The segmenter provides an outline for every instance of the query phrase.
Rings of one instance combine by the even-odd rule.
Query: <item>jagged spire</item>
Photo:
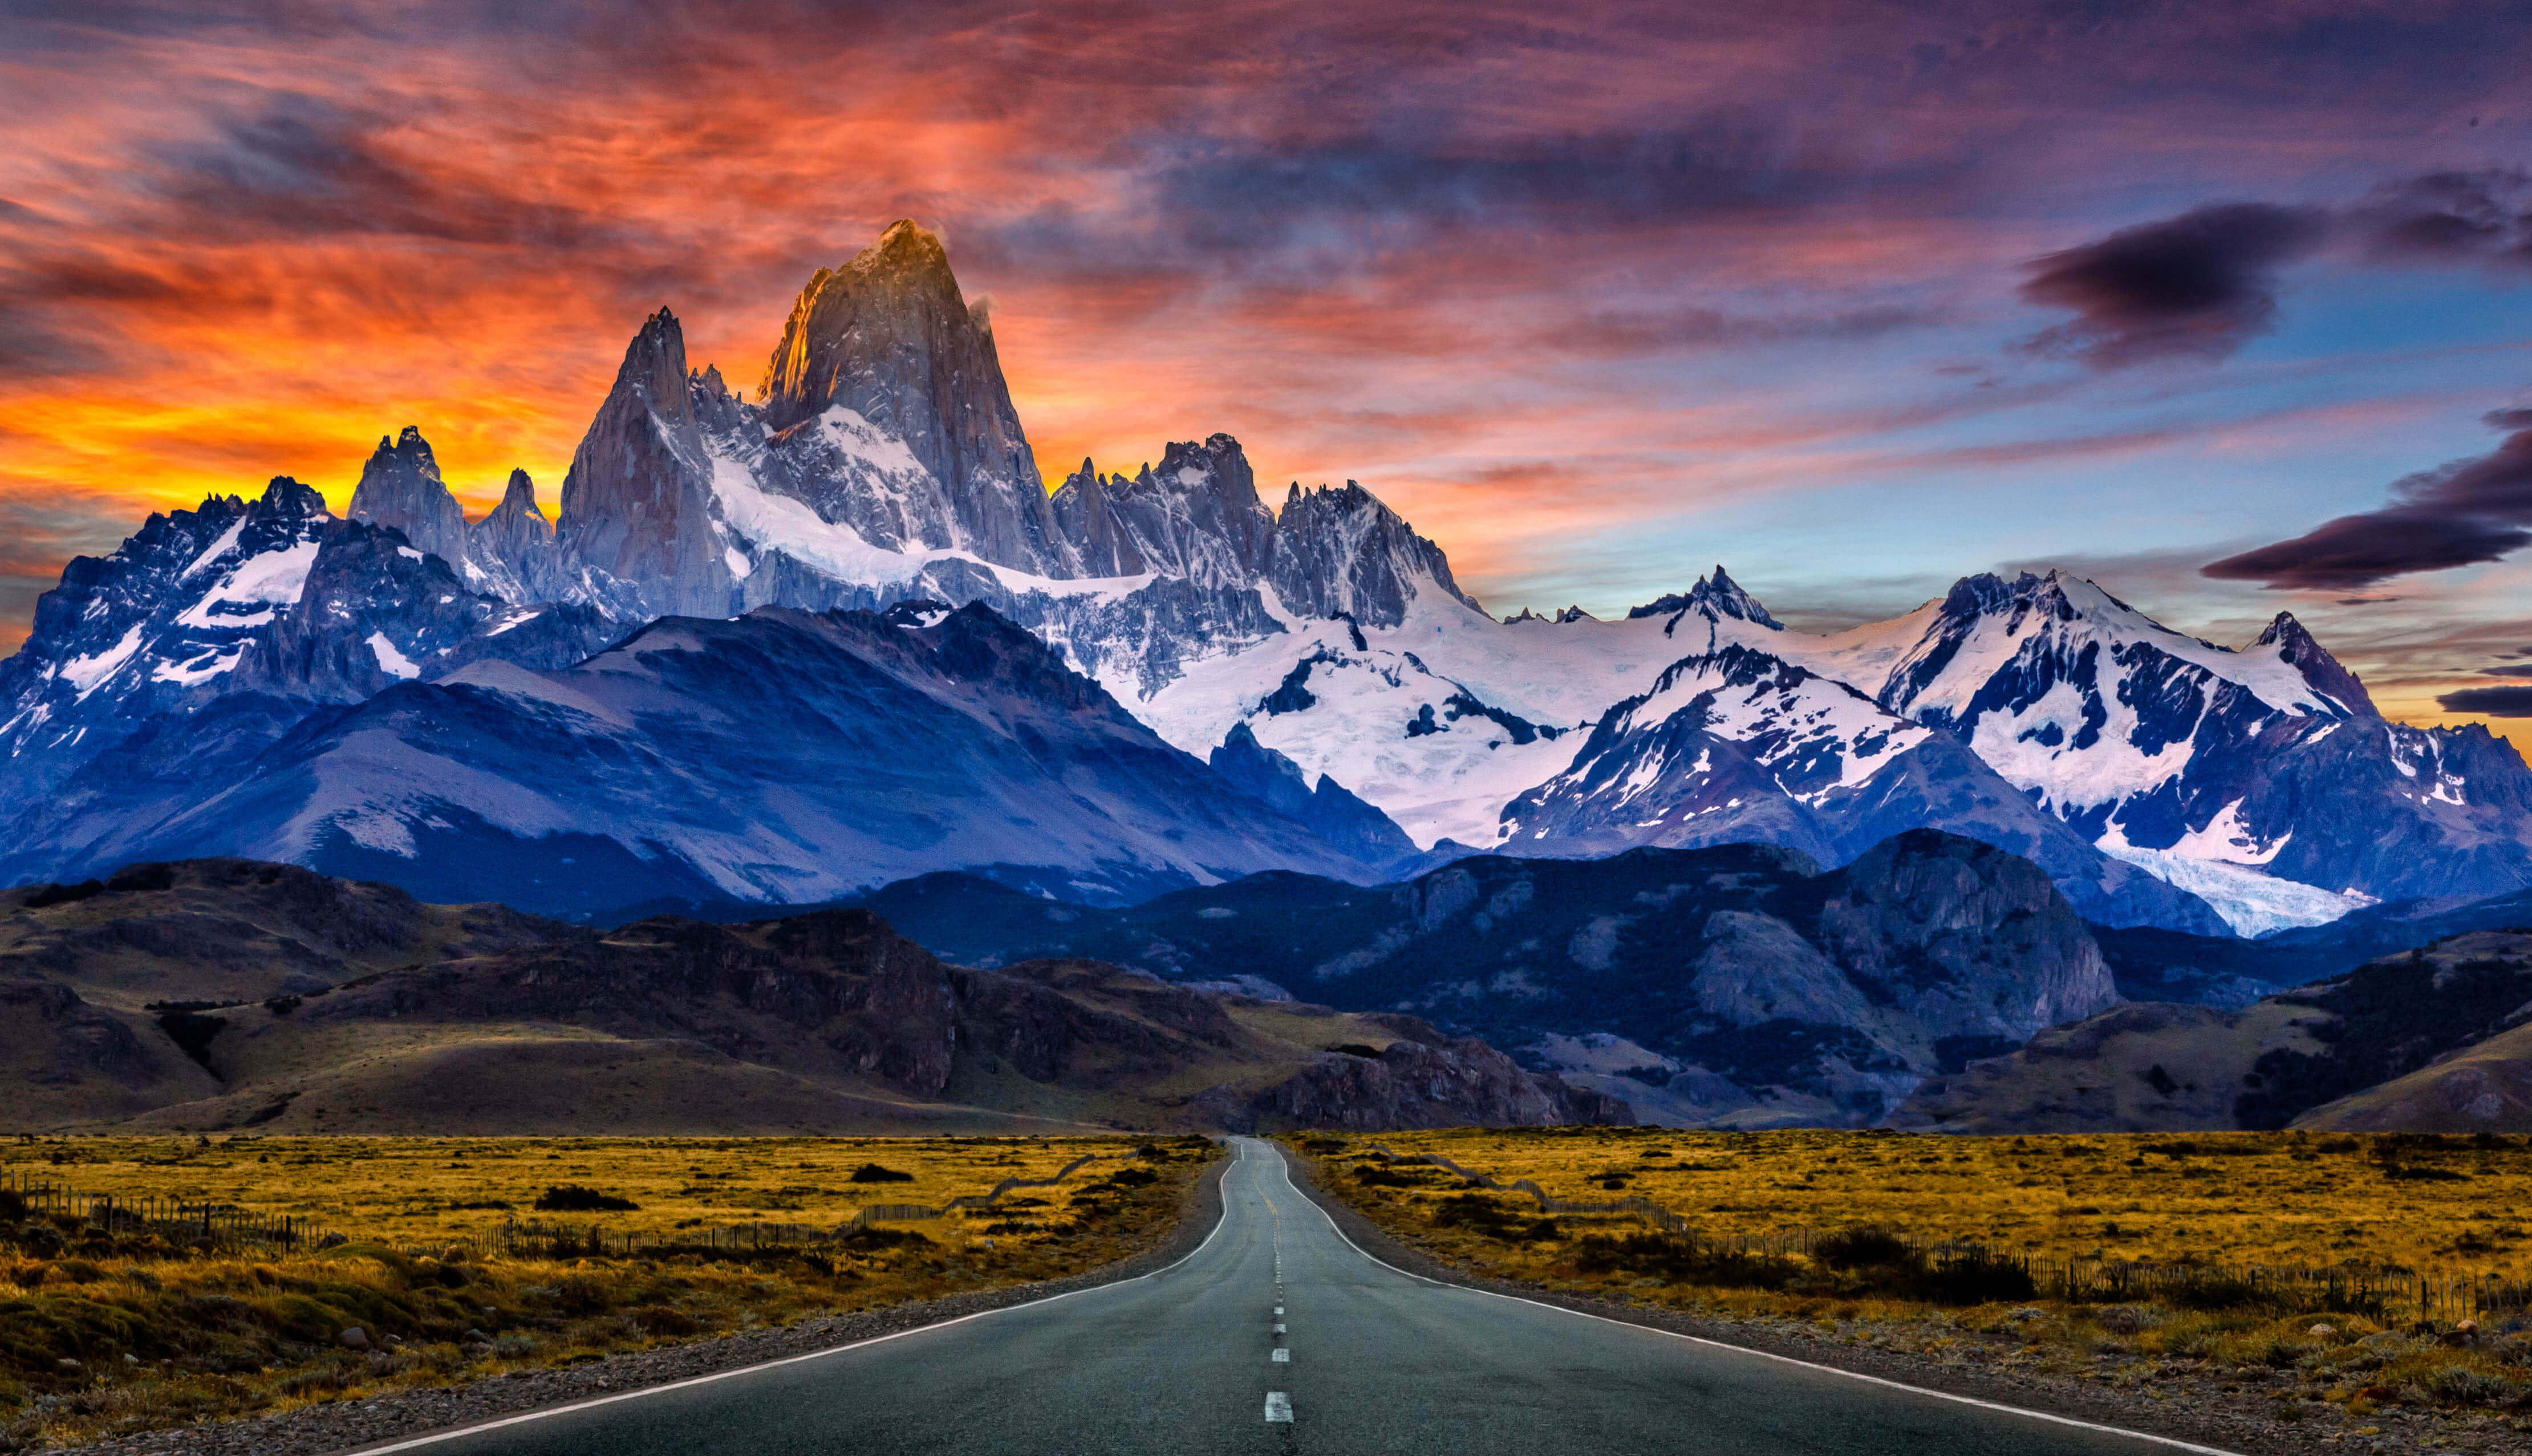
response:
[[[392,441],[383,436],[366,466],[347,512],[350,519],[400,531],[414,547],[454,564],[464,561],[467,535],[464,514],[443,480],[433,453],[417,426],[407,424]]]
[[[1673,617],[1694,610],[1711,620],[1730,618],[1780,631],[1782,626],[1717,563],[1710,577],[1700,577],[1688,593],[1670,593],[1628,611],[1629,620],[1657,616]]]

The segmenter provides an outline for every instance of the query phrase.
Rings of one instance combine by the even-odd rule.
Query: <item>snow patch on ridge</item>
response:
[[[277,607],[298,602],[320,546],[316,540],[306,540],[253,556],[232,569],[206,594],[175,619],[178,625],[200,629],[226,629],[259,626],[271,620]]]
[[[79,699],[83,700],[116,673],[137,653],[141,645],[144,624],[136,623],[115,644],[94,653],[71,659],[60,665],[59,676],[78,690]]]

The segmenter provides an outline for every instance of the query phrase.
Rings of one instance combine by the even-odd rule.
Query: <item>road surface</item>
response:
[[[2201,1448],[1935,1395],[1410,1276],[1360,1253],[1295,1186],[1272,1145],[1243,1138],[1224,1178],[1222,1222],[1194,1255],[1153,1275],[723,1375],[370,1449],[448,1456],[894,1456],[898,1453],[1039,1456],[1338,1453],[1569,1453],[1573,1456],[2014,1456],[2037,1452],[2136,1456]]]

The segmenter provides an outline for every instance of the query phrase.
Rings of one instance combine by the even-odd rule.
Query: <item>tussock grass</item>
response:
[[[1793,1326],[1825,1337],[1889,1344],[1940,1359],[1964,1356],[2138,1386],[2189,1369],[2279,1394],[2276,1418],[2356,1422],[2388,1405],[2532,1412],[2532,1316],[2492,1315],[2477,1328],[2406,1319],[2387,1328],[2384,1309],[2297,1308],[2218,1272],[2237,1265],[2450,1267],[2521,1277],[2531,1268],[2532,1140],[2516,1137],[2325,1136],[2297,1134],[1942,1138],[1837,1132],[1694,1133],[1662,1128],[1433,1131],[1292,1141],[1319,1163],[1321,1183],[1393,1234],[1474,1269],[1580,1293]],[[1553,1198],[1605,1203],[1611,1184],[1668,1206],[1707,1241],[1808,1228],[1823,1235],[1808,1253],[1740,1252],[1658,1232],[1622,1214],[1540,1214],[1528,1198],[1473,1188],[1439,1167],[1386,1165],[1367,1155],[1374,1144],[1400,1155],[1438,1154],[1506,1182],[1528,1177]],[[2134,1305],[2069,1304],[2043,1297],[2012,1260],[2027,1257],[2208,1264],[2209,1279]]]
[[[1076,1272],[1144,1248],[1170,1226],[1184,1188],[1214,1153],[1202,1139],[759,1140],[82,1140],[9,1146],[6,1157],[90,1192],[210,1199],[324,1219],[353,1242],[287,1258],[240,1258],[152,1234],[109,1236],[69,1216],[0,1219],[0,1429],[21,1443],[58,1443],[590,1360],[605,1354]],[[876,1225],[834,1243],[754,1252],[668,1247],[631,1258],[485,1253],[457,1240],[485,1237],[550,1190],[576,1188],[639,1207],[569,1215],[609,1230],[670,1238],[751,1218],[836,1227],[865,1203],[931,1204],[985,1192],[1006,1176],[1041,1177],[1088,1151],[1109,1154],[1054,1188],[1020,1191],[998,1207],[930,1221]],[[849,1179],[876,1151],[909,1178],[876,1191]]]

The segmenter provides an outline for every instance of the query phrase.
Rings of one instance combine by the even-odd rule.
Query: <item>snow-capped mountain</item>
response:
[[[1007,879],[1102,904],[1272,868],[1359,877],[1362,864],[1156,736],[1034,637],[983,607],[921,603],[880,614],[763,608],[732,621],[666,617],[573,667],[540,670],[495,660],[375,693],[352,710],[311,715],[255,757],[252,772],[73,785],[113,810],[57,819],[51,837],[18,837],[0,856],[0,872],[82,874],[140,860],[207,854],[289,861],[356,878],[389,877],[442,901],[492,900],[548,913],[604,911],[651,898],[815,903],[943,868],[990,868]]]
[[[719,621],[773,606],[821,613],[923,600],[979,605],[1028,630],[1167,742],[1374,866],[1473,850],[1551,857],[1764,838],[1835,863],[1901,829],[1927,825],[1984,839],[2041,863],[2083,914],[2108,924],[2256,931],[2325,920],[2375,898],[2494,894],[2532,882],[2532,770],[2484,730],[2418,730],[2384,721],[2357,682],[2287,616],[2240,651],[2172,633],[2086,581],[1974,576],[1908,616],[1824,638],[1788,630],[1723,570],[1611,622],[1576,610],[1498,621],[1457,587],[1443,551],[1356,482],[1262,495],[1238,442],[1224,434],[1165,447],[1158,467],[1102,475],[1090,461],[1048,493],[1001,373],[989,317],[966,305],[937,239],[904,222],[803,289],[752,400],[688,362],[681,325],[666,308],[644,320],[574,457],[550,530],[526,475],[514,473],[498,509],[470,525],[417,428],[378,443],[342,521],[295,482],[153,519],[112,558],[74,561],[0,679],[1,806],[23,845],[108,843],[115,785],[240,772],[315,712],[508,664],[559,670],[666,617]],[[730,893],[787,894],[777,876],[730,881]]]

